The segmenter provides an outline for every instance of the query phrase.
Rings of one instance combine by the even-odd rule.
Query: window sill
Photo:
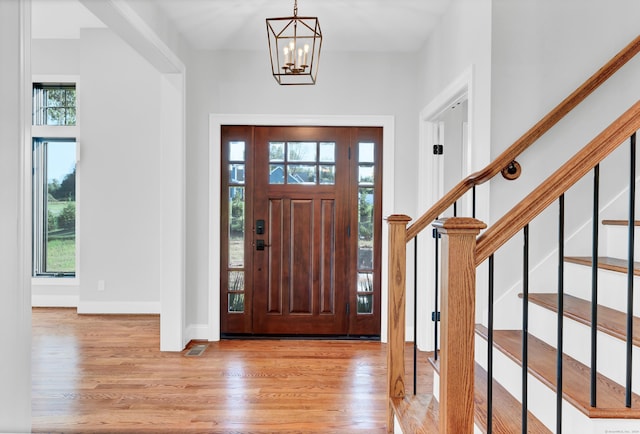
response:
[[[32,277],[31,282],[32,286],[79,286],[79,279],[76,275],[75,277]]]

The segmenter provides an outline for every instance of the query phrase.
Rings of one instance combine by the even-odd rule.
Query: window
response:
[[[245,224],[245,141],[230,141],[229,146],[229,153],[228,157],[229,165],[228,192],[229,203],[228,208],[229,212],[228,243],[229,248],[228,257],[228,313],[243,313],[245,309],[245,266],[244,262]]]
[[[309,185],[328,184],[334,185],[335,181],[335,143],[331,142],[269,142],[269,184],[305,184]]]
[[[33,83],[32,200],[33,249],[32,253],[33,263],[32,276],[37,277],[75,277],[76,273],[76,154],[78,130],[77,126],[76,95],[76,83],[41,83]]]
[[[76,240],[76,144],[75,139],[47,139],[35,138],[33,145],[33,276],[75,276]]]
[[[72,126],[76,125],[76,89],[75,84],[55,84],[33,83],[33,125],[43,125]]]
[[[374,266],[373,254],[374,250],[374,191],[375,185],[374,181],[375,165],[375,143],[365,142],[359,142],[358,147],[358,239],[357,271],[358,275],[356,292],[357,296],[357,314],[373,314],[373,296]]]

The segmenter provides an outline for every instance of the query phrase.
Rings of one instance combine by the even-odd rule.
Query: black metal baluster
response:
[[[557,333],[557,370],[556,374],[557,378],[556,401],[556,434],[562,434],[562,410],[563,378],[563,323],[564,301],[564,213],[565,209],[564,198],[564,193],[559,198],[558,246],[558,292]]]
[[[523,269],[523,302],[522,347],[522,430],[522,434],[527,434],[528,416],[528,328],[528,318],[529,272],[529,225],[527,224],[524,228]]]
[[[598,267],[599,245],[599,165],[594,166],[594,180],[592,230],[592,286],[591,325],[591,355],[590,390],[590,404],[593,408],[597,406],[597,334],[598,330],[597,326],[598,322]]]
[[[414,238],[414,310],[413,314],[414,330],[413,361],[413,395],[416,395],[417,391],[417,328],[417,310],[418,302],[417,304],[418,270],[418,237],[417,234]]]
[[[493,344],[494,314],[493,310],[494,298],[494,255],[492,254],[489,258],[489,273],[488,296],[488,340],[487,344],[488,348],[487,361],[487,434],[492,434],[493,404],[492,406],[493,386]]]
[[[435,286],[434,295],[435,293],[434,312],[432,318],[434,325],[434,360],[438,360],[438,319],[439,315],[438,302],[439,278],[439,248],[438,244],[439,236],[437,229],[433,228],[433,233],[435,249],[435,265],[434,269],[435,281]]]
[[[476,216],[476,188],[475,184],[472,188],[472,217],[475,218]]]
[[[635,213],[635,194],[636,140],[636,132],[630,138],[630,169],[629,202],[628,243],[628,262],[627,285],[627,336],[626,347],[627,351],[626,362],[626,407],[631,408],[632,394],[632,360],[633,338],[633,320],[634,274],[634,245]]]
[[[457,201],[453,203],[453,216],[456,217],[457,217]]]

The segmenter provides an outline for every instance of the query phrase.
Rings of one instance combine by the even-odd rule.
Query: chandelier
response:
[[[316,79],[322,41],[322,35],[317,17],[298,17],[297,0],[294,0],[293,17],[267,18],[266,22],[272,72],[275,79],[280,85],[312,85],[316,83]]]

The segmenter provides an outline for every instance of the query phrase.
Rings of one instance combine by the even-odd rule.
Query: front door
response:
[[[222,265],[228,269],[222,274],[221,327],[223,334],[358,336],[380,336],[380,218],[381,128],[317,127],[223,127],[223,163],[230,165],[223,178],[223,219],[223,250]]]

